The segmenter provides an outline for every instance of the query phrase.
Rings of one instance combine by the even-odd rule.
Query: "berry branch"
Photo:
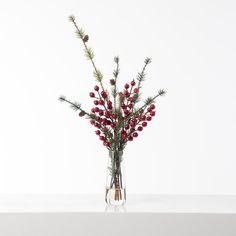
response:
[[[58,97],[60,101],[69,103],[72,109],[79,112],[79,116],[82,117],[85,115],[90,119],[90,122],[96,129],[95,133],[103,143],[104,146],[109,149],[116,152],[123,151],[128,141],[132,141],[139,136],[139,133],[147,126],[147,122],[151,121],[153,116],[155,116],[155,107],[154,103],[157,97],[165,95],[165,90],[159,90],[155,96],[147,98],[141,107],[137,107],[136,105],[140,99],[140,94],[141,84],[145,78],[145,73],[147,65],[151,63],[151,58],[145,58],[142,70],[137,74],[136,78],[129,82],[131,83],[126,83],[122,91],[118,91],[117,86],[117,80],[120,72],[119,59],[118,55],[113,59],[116,64],[116,67],[113,72],[113,77],[110,81],[111,89],[114,100],[113,102],[109,99],[109,95],[102,82],[103,76],[101,72],[97,68],[94,62],[94,54],[91,48],[86,45],[90,37],[85,34],[83,30],[78,27],[74,16],[70,16],[69,19],[75,26],[77,36],[82,40],[86,57],[91,61],[94,71],[94,76],[99,83],[100,84],[94,86],[94,92],[90,92],[89,95],[94,100],[93,102],[95,106],[91,108],[91,113],[85,111],[79,103],[70,101],[63,96]]]

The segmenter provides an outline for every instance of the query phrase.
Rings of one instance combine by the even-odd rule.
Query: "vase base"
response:
[[[114,188],[108,188],[106,189],[105,200],[108,205],[118,206],[123,205],[124,205],[126,201],[126,189]]]

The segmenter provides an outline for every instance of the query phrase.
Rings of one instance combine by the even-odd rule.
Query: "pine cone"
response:
[[[85,43],[88,42],[89,38],[88,34],[87,36],[86,34],[83,39],[84,44]]]
[[[113,79],[111,79],[110,82],[111,85],[115,85],[115,80]]]

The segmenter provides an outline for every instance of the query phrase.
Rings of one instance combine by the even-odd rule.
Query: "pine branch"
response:
[[[144,100],[144,104],[147,105],[151,104],[153,100],[153,97],[149,97]]]
[[[116,109],[116,105],[117,89],[117,79],[120,71],[119,66],[119,58],[117,55],[115,58],[114,56],[114,61],[116,64],[116,69],[113,71],[114,81],[115,79],[114,84],[114,88],[112,92],[114,99],[114,106]]]
[[[140,87],[140,85],[143,80],[144,82],[145,76],[145,70],[147,66],[147,65],[151,63],[151,58],[145,58],[144,63],[144,65],[142,71],[138,73],[137,77],[135,78],[139,81],[138,86],[139,89]]]
[[[158,92],[159,96],[164,96],[166,93],[166,91],[162,89],[161,88]]]
[[[72,102],[67,99],[66,98],[66,97],[62,95],[62,96],[59,97],[59,101],[68,103],[73,110],[77,111],[79,110],[85,114],[89,117],[93,119],[91,115],[92,114],[90,114],[81,108],[81,104],[77,102]]]
[[[130,120],[136,116],[139,112],[139,110],[144,109],[149,105],[155,102],[156,98],[160,96],[164,96],[166,93],[166,91],[162,89],[158,91],[158,92],[155,96],[146,98],[144,101],[144,104],[139,108],[135,109],[135,108],[133,109],[131,114],[130,116],[129,123],[130,121]]]
[[[99,77],[99,81],[97,78],[98,78],[97,75],[100,74],[101,76],[101,73],[97,68],[94,61],[94,54],[91,48],[88,48],[86,42],[87,44],[88,39],[88,35],[85,35],[84,31],[78,27],[77,22],[76,24],[75,18],[72,14],[70,17],[69,15],[69,21],[73,23],[73,24],[76,29],[76,33],[78,37],[82,40],[84,47],[85,54],[87,58],[88,59],[90,60],[94,69],[94,76],[96,80],[98,80],[101,86],[102,90],[105,90],[102,81],[102,76]]]
[[[156,98],[160,96],[164,96],[166,93],[166,91],[162,89],[161,90],[160,89],[156,95],[152,97],[148,97],[148,98],[144,100],[144,105],[139,109],[144,109],[145,108],[152,103],[155,102]]]

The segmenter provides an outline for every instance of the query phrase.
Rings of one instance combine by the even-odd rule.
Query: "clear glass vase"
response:
[[[116,206],[123,205],[126,201],[126,190],[125,175],[124,164],[123,155],[123,151],[116,151],[110,150],[109,153],[107,168],[106,188],[105,199],[106,203],[110,205],[114,205]]]

